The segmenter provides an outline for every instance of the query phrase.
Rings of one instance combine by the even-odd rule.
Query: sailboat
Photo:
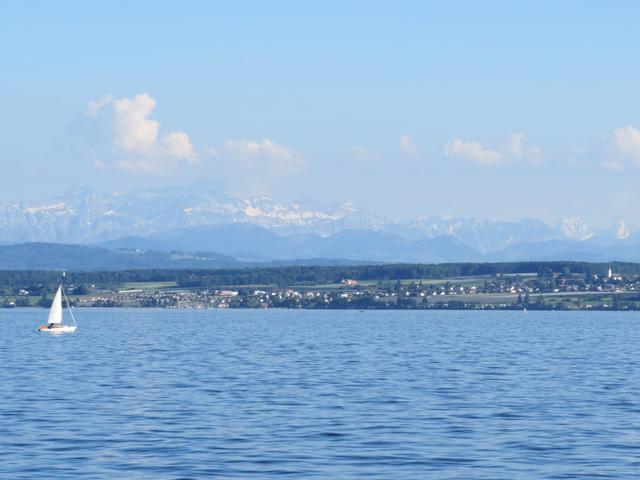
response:
[[[48,323],[39,327],[39,331],[43,332],[60,333],[75,332],[77,328],[77,325],[67,297],[62,287],[62,284],[60,284],[50,308],[48,319]],[[65,299],[67,307],[73,321],[73,325],[63,325],[63,315],[62,298],[63,294]]]

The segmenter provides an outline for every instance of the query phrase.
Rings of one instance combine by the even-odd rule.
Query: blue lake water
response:
[[[0,310],[0,478],[105,478],[176,479],[180,478],[465,479],[535,479],[640,478],[640,315],[636,313],[559,312],[367,312],[78,309],[78,332],[57,336],[35,332],[48,313],[39,309]]]

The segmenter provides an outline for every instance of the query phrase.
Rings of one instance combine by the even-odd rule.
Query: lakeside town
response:
[[[364,281],[346,278],[337,283],[292,285],[288,286],[258,285],[225,286],[221,288],[184,287],[174,282],[133,282],[109,286],[94,284],[68,284],[67,289],[71,305],[75,307],[184,308],[204,309],[209,308],[288,308],[311,309],[482,309],[595,310],[640,310],[640,275],[628,275],[617,273],[610,268],[602,275],[580,273],[543,271],[536,273],[482,275],[436,279],[419,279]],[[51,299],[47,292],[35,285],[19,287],[6,291],[1,303],[5,308],[39,306],[49,307]]]

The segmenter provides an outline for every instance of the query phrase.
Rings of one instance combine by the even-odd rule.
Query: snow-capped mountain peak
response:
[[[631,230],[627,224],[623,220],[619,219],[616,223],[615,228],[616,228],[616,232],[615,234],[616,238],[620,240],[624,240],[628,239],[631,235]]]
[[[350,202],[341,204],[319,205],[308,201],[291,203],[281,202],[265,196],[250,198],[201,184],[185,187],[168,187],[124,193],[99,193],[82,189],[77,189],[48,200],[0,205],[0,242],[6,243],[36,241],[71,243],[91,243],[131,236],[149,236],[160,232],[190,227],[221,224],[248,224],[260,226],[280,236],[311,234],[327,237],[348,230],[355,230],[393,234],[407,240],[420,242],[431,239],[449,237],[459,244],[471,248],[480,254],[491,254],[519,244],[561,240],[585,241],[594,238],[594,233],[584,220],[578,217],[567,217],[554,227],[533,218],[510,221],[455,217],[450,215],[421,217],[402,221],[392,221]],[[598,238],[625,240],[632,237],[632,231],[626,222],[619,220],[613,228],[598,234]]]
[[[371,211],[356,208],[353,204],[335,205],[320,208],[300,203],[290,204],[276,201],[268,197],[245,198],[239,195],[202,185],[194,185],[190,187],[168,187],[152,190],[143,190],[126,193],[99,193],[75,190],[50,200],[0,206],[0,241],[8,242],[27,241],[46,241],[72,243],[81,243],[112,239],[130,235],[143,236],[165,230],[194,226],[228,223],[248,223],[258,225],[283,235],[298,233],[315,233],[326,236],[347,229],[359,229],[380,230],[388,222]]]
[[[581,217],[568,217],[562,219],[559,225],[560,231],[563,237],[569,240],[582,241],[588,240],[594,236],[593,232],[586,222]]]

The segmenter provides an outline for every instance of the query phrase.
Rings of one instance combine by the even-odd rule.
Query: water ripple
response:
[[[21,309],[0,311],[4,334],[0,339],[0,478],[185,479],[199,478],[436,479],[640,479],[640,315],[635,313],[483,312],[387,312],[79,310],[80,329],[74,335],[48,336],[35,332],[46,311]]]

